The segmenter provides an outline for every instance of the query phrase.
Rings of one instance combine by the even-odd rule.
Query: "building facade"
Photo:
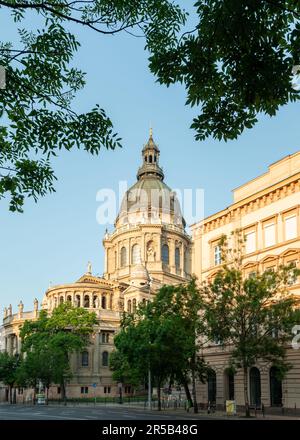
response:
[[[50,313],[59,304],[67,301],[96,313],[98,324],[90,344],[83,353],[73,354],[71,361],[73,376],[67,386],[67,397],[116,396],[119,391],[109,368],[109,356],[113,348],[113,338],[119,327],[122,313],[134,311],[140,302],[151,301],[160,287],[165,284],[178,284],[188,281],[193,273],[200,282],[213,277],[220,268],[221,256],[219,241],[222,235],[229,235],[236,229],[242,230],[246,240],[243,270],[246,276],[285,264],[292,263],[300,269],[300,151],[271,165],[266,173],[234,190],[232,204],[225,209],[191,226],[192,238],[187,234],[177,198],[164,181],[164,174],[159,162],[160,152],[151,132],[149,140],[142,150],[142,164],[137,173],[137,181],[125,194],[112,233],[106,233],[103,239],[105,262],[103,277],[94,277],[90,263],[86,272],[74,283],[52,286],[46,291],[41,304],[35,298],[32,311],[26,312],[21,300],[15,314],[11,306],[5,308],[3,324],[0,332],[2,348],[13,355],[21,351],[20,329],[26,319],[38,319],[40,308]],[[250,399],[252,405],[281,406],[288,408],[300,408],[300,351],[288,347],[288,360],[293,366],[282,383],[278,381],[271,365],[259,363],[249,371]],[[227,399],[235,399],[238,405],[243,403],[243,379],[240,371],[233,376],[228,370],[230,347],[222,350],[217,344],[206,347],[204,355],[214,371],[206,384],[198,384],[198,399],[200,403],[214,402],[221,407]],[[16,399],[22,401],[32,399],[32,390],[18,390]],[[300,296],[300,279],[295,279],[289,287],[295,296]],[[53,386],[49,393],[49,398],[59,398],[60,386]],[[0,400],[7,399],[7,390],[3,385],[0,389]],[[124,384],[123,393],[130,394],[130,384]]]
[[[192,271],[198,278],[200,282],[212,278],[220,268],[221,256],[219,241],[222,235],[229,237],[234,230],[241,230],[246,240],[242,269],[246,276],[283,265],[293,264],[300,269],[300,151],[271,165],[266,173],[241,186],[233,191],[233,203],[225,209],[206,218],[202,221],[191,226],[193,242]],[[273,367],[264,363],[259,363],[249,371],[250,404],[254,406],[260,406],[262,402],[266,407],[282,405],[286,408],[300,408],[300,350],[293,350],[290,345],[287,349],[287,359],[293,366],[282,383],[276,379],[275,371]],[[238,405],[243,403],[243,376],[241,370],[234,376],[228,372],[230,348],[222,349],[217,345],[213,344],[205,348],[205,357],[214,370],[207,384],[199,384],[199,401],[204,402],[212,401],[221,407],[227,399],[235,399]],[[300,301],[300,277],[291,281],[289,288]]]
[[[116,396],[119,392],[117,384],[113,382],[109,364],[109,356],[113,348],[113,338],[119,327],[123,311],[134,311],[140,302],[151,301],[158,289],[165,284],[176,284],[184,282],[190,278],[191,268],[191,253],[192,249],[191,238],[185,231],[185,222],[182,217],[179,204],[174,193],[164,182],[164,173],[159,164],[160,151],[153,139],[151,130],[149,140],[142,150],[142,164],[137,173],[137,181],[125,194],[112,233],[106,233],[103,240],[105,255],[105,265],[103,278],[93,276],[90,263],[86,272],[74,283],[49,287],[40,303],[35,299],[32,311],[25,312],[22,300],[18,306],[18,311],[13,313],[11,305],[4,309],[2,332],[3,349],[12,355],[21,351],[20,329],[26,319],[38,319],[40,308],[50,313],[59,304],[67,301],[77,307],[83,307],[96,313],[98,320],[97,329],[85,351],[72,356],[71,363],[73,377],[67,385],[67,394],[69,398],[104,396]],[[25,401],[32,399],[33,390],[17,390],[16,400]],[[49,398],[60,398],[60,386],[53,386],[49,391]],[[0,389],[0,400],[7,400],[7,389],[3,385]],[[130,384],[124,384],[123,391],[125,395],[131,393]]]

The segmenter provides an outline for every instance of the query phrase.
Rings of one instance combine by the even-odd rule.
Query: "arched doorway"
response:
[[[224,396],[225,400],[234,400],[235,396],[234,381],[234,373],[230,370],[225,370],[224,375]]]
[[[217,402],[216,401],[216,374],[214,370],[210,370],[207,380],[208,392],[208,402],[213,403]]]
[[[271,406],[282,406],[282,382],[278,377],[278,372],[279,374],[278,368],[274,367],[271,367],[269,372],[270,384],[270,396]]]
[[[250,370],[250,404],[254,406],[260,406],[261,404],[261,383],[260,372],[257,367],[252,367]]]

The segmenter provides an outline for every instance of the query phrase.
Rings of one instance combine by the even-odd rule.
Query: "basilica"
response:
[[[142,150],[142,163],[137,173],[137,181],[125,194],[111,234],[106,233],[103,239],[105,258],[105,265],[103,277],[93,276],[91,264],[88,264],[87,271],[76,282],[49,287],[40,304],[41,309],[51,312],[59,304],[67,301],[78,307],[83,307],[96,313],[98,320],[98,327],[89,347],[84,352],[73,355],[71,360],[73,377],[67,387],[67,397],[114,396],[118,393],[117,384],[113,383],[109,363],[109,356],[113,348],[113,338],[119,327],[123,311],[133,312],[140,302],[150,301],[162,285],[183,283],[190,278],[191,268],[191,237],[185,232],[185,225],[176,196],[164,181],[164,174],[159,162],[160,151],[153,139],[151,130],[149,140]],[[17,313],[12,313],[12,307],[8,306],[4,311],[3,329],[4,347],[10,354],[19,353],[21,346],[19,331],[25,320],[38,318],[39,311],[38,300],[34,299],[33,311],[24,311],[20,300]],[[59,398],[60,386],[50,388],[49,398]],[[124,384],[124,394],[132,394],[130,384]],[[24,399],[24,390],[18,399]]]
[[[111,234],[106,233],[103,239],[105,258],[104,274],[101,278],[93,275],[90,263],[86,272],[76,282],[49,287],[41,301],[33,300],[33,311],[24,311],[21,300],[15,313],[10,305],[5,308],[2,330],[3,348],[11,354],[18,353],[21,348],[19,334],[20,328],[26,319],[37,319],[40,308],[50,312],[60,303],[67,301],[95,312],[98,319],[98,327],[86,351],[72,355],[73,378],[68,382],[67,391],[68,397],[118,396],[118,384],[114,383],[109,366],[109,357],[113,347],[113,339],[120,326],[120,319],[124,311],[134,312],[139,303],[151,301],[160,287],[165,284],[178,284],[187,282],[194,274],[200,282],[215,276],[221,265],[220,237],[237,229],[242,231],[246,241],[243,269],[245,277],[287,263],[300,268],[300,151],[285,157],[269,166],[265,173],[233,190],[233,204],[190,226],[191,236],[186,233],[186,225],[175,193],[167,186],[160,162],[160,152],[150,131],[150,138],[142,150],[142,163],[137,172],[137,181],[125,194]],[[261,362],[249,369],[250,403],[255,407],[283,408],[290,411],[298,411],[300,407],[300,351],[291,344],[287,348],[288,361],[292,366],[283,381],[279,380],[274,366]],[[213,369],[206,383],[197,384],[198,401],[202,404],[213,402],[222,409],[226,400],[235,400],[239,406],[243,404],[243,374],[239,371],[234,374],[228,370],[230,347],[223,348],[214,342],[203,350],[205,357]],[[300,277],[290,281],[289,288],[300,302]],[[30,398],[31,390],[18,390],[17,400],[24,401]],[[51,386],[49,398],[59,398],[61,391],[59,386]],[[130,395],[132,391],[130,384],[122,384],[124,395]],[[0,401],[6,398],[6,388],[0,385]]]

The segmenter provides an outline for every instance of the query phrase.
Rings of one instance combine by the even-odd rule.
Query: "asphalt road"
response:
[[[128,420],[171,420],[209,420],[209,417],[201,416],[197,415],[197,418],[193,417],[193,414],[187,414],[183,412],[177,412],[173,410],[169,412],[165,412],[151,411],[142,409],[126,407],[75,407],[41,406],[1,405],[0,408],[0,420]]]

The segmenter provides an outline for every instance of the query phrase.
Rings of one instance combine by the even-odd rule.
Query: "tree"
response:
[[[75,352],[81,352],[89,343],[89,339],[94,330],[94,326],[97,322],[95,313],[91,313],[83,308],[74,308],[70,303],[63,303],[54,309],[49,317],[46,311],[41,310],[38,321],[26,321],[22,327],[20,333],[22,344],[22,352],[26,353],[25,366],[25,370],[27,374],[27,379],[32,380],[35,384],[38,379],[42,381],[47,390],[51,383],[60,383],[62,392],[62,399],[66,399],[66,381],[72,377],[70,365],[70,355]]]
[[[247,128],[251,128],[256,124],[258,114],[263,113],[274,117],[281,106],[300,99],[299,87],[294,84],[300,64],[300,2],[293,0],[197,0],[194,6],[198,17],[195,29],[185,32],[179,39],[176,47],[172,44],[155,51],[150,58],[150,67],[160,83],[168,85],[178,82],[184,83],[187,91],[187,104],[191,106],[200,106],[200,115],[195,117],[191,126],[196,132],[196,140],[203,140],[209,136],[221,140],[236,139]]]
[[[300,275],[300,271],[290,266],[281,266],[275,270],[269,270],[246,277],[243,272],[242,266],[243,254],[243,241],[238,230],[231,236],[235,243],[233,248],[229,248],[228,239],[224,236],[220,241],[223,265],[212,281],[205,282],[199,290],[204,301],[204,312],[203,316],[204,326],[211,339],[217,340],[221,347],[229,346],[231,350],[229,367],[234,371],[240,367],[243,372],[245,412],[246,416],[250,416],[249,405],[248,371],[258,360],[262,360],[275,367],[279,375],[283,378],[290,367],[285,358],[286,346],[292,334],[292,327],[299,321],[300,311],[296,307],[296,300],[288,289],[289,281],[292,277]]]
[[[134,33],[138,31],[145,37],[146,47],[151,51],[175,40],[175,34],[185,17],[179,8],[166,0],[85,0],[49,0],[45,2],[37,0],[0,0],[0,11],[10,13],[12,21],[25,26],[18,29],[19,39],[18,45],[3,40],[0,44],[0,65],[6,69],[6,86],[0,90],[0,117],[4,118],[0,130],[0,198],[10,196],[10,210],[22,212],[25,197],[31,197],[36,201],[47,193],[55,190],[54,185],[55,175],[52,167],[53,159],[61,149],[82,148],[90,154],[99,154],[101,148],[114,149],[120,146],[120,139],[113,131],[112,121],[98,104],[86,113],[78,113],[73,103],[76,93],[85,86],[85,74],[76,67],[71,66],[74,54],[81,44],[68,29],[68,25],[82,26],[104,36],[114,35],[123,32]],[[37,19],[37,31],[33,29],[32,18]]]
[[[0,352],[0,381],[7,385],[9,390],[9,400],[10,404],[15,403],[15,399],[12,394],[12,390],[15,385],[17,381],[17,373],[20,362],[19,356],[11,355],[6,352]]]
[[[120,351],[114,350],[110,355],[109,362],[109,366],[113,373],[112,376],[113,380],[119,383],[132,385],[134,388],[140,384],[140,377],[138,369],[135,369],[134,364],[131,368],[128,362],[126,356]]]
[[[62,353],[54,348],[35,344],[22,360],[17,371],[17,382],[19,386],[33,388],[34,392],[33,399],[34,404],[36,401],[36,391],[40,384],[45,388],[46,393],[46,404],[48,404],[48,395],[51,384],[56,383],[60,383],[62,377],[66,378],[70,378],[69,369],[65,364],[65,359]]]
[[[126,315],[123,319],[120,332],[115,339],[115,344],[120,357],[126,361],[127,368],[131,371],[138,371],[141,379],[146,377],[149,369],[157,385],[158,395],[158,408],[161,408],[160,388],[168,379],[171,383],[175,381],[184,386],[189,404],[194,407],[194,412],[198,411],[195,382],[197,377],[204,382],[207,372],[207,366],[199,352],[199,347],[198,343],[202,328],[199,312],[201,308],[201,300],[197,292],[195,279],[186,285],[178,286],[165,286],[160,289],[153,301],[147,305],[140,305],[136,314]],[[193,392],[193,399],[190,394],[189,387],[190,377],[192,378]]]

